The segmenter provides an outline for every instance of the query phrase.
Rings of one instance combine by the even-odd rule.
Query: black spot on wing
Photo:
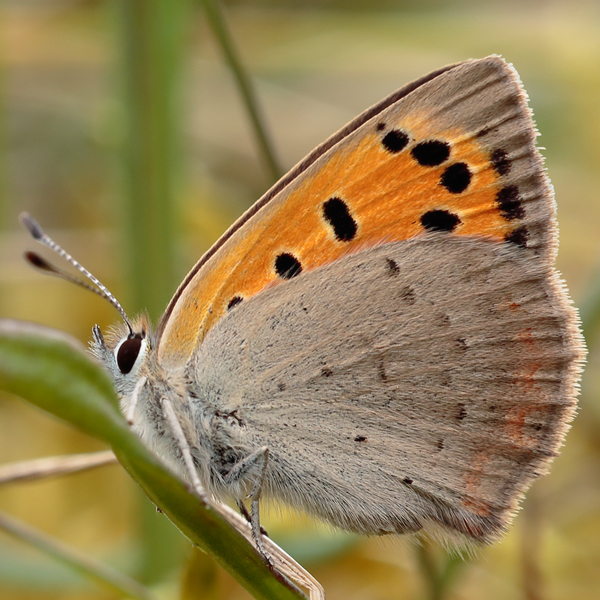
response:
[[[397,153],[403,150],[408,143],[409,139],[408,135],[400,130],[391,129],[382,139],[382,144],[387,151],[391,153]]]
[[[351,241],[356,236],[357,230],[357,224],[350,213],[347,204],[341,199],[336,197],[332,197],[323,204],[323,214],[325,219],[332,228],[335,236],[338,241]]]
[[[450,145],[445,142],[435,140],[418,143],[413,149],[411,153],[414,159],[422,166],[436,166],[441,164],[449,158],[450,152]]]
[[[394,277],[398,275],[400,271],[400,269],[397,263],[393,259],[387,258],[386,259],[387,271],[389,275]]]
[[[275,270],[278,276],[284,279],[290,279],[300,274],[302,270],[301,262],[291,254],[287,253],[283,253],[278,255],[275,261]]]
[[[240,296],[235,296],[229,301],[227,309],[230,310],[237,305],[243,301],[243,298]]]
[[[464,192],[470,184],[472,176],[468,167],[463,161],[452,165],[446,168],[440,179],[440,184],[449,192],[453,194],[458,194]]]
[[[517,186],[508,186],[501,189],[498,193],[496,198],[496,202],[504,218],[508,220],[512,220],[521,219],[526,215],[522,205],[522,199],[519,194],[519,190]]]
[[[422,215],[420,220],[422,225],[426,230],[433,231],[453,231],[461,221],[457,215],[449,211],[443,210],[431,210]]]
[[[505,236],[505,241],[516,245],[522,248],[526,248],[529,235],[526,227],[522,226],[517,228]]]
[[[492,152],[491,159],[492,164],[497,173],[502,176],[506,175],[510,172],[511,164],[510,160],[506,151],[502,149],[498,148]]]

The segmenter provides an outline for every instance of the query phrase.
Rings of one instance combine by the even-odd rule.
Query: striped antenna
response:
[[[132,334],[133,334],[133,327],[127,315],[122,307],[111,292],[93,275],[60,246],[49,237],[33,217],[27,213],[22,213],[19,218],[32,237],[58,254],[74,267],[94,285],[90,285],[85,281],[55,266],[36,253],[29,251],[25,253],[24,257],[31,265],[47,274],[53,275],[82,287],[97,294],[109,302],[118,311]]]

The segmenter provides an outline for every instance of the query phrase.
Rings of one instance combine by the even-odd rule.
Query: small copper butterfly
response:
[[[504,531],[528,485],[546,470],[562,442],[575,408],[584,348],[577,315],[553,265],[558,245],[553,192],[534,143],[536,134],[524,92],[514,69],[497,56],[444,67],[406,86],[359,116],[306,157],[242,216],[198,262],[175,293],[154,333],[145,317],[131,323],[115,300],[93,276],[88,278],[121,310],[125,323],[105,339],[97,325],[93,331],[92,351],[112,376],[125,413],[139,436],[199,491],[220,499],[233,499],[251,521],[256,543],[262,549],[258,507],[263,495],[287,503],[346,530],[367,534],[407,533],[435,527],[464,539],[488,543]],[[24,220],[35,237],[52,245],[30,218]],[[251,516],[243,503],[250,497]]]

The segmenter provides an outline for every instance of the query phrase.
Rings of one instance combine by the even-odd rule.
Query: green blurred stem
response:
[[[114,593],[142,600],[157,600],[155,596],[147,589],[134,580],[89,556],[77,551],[12,517],[0,512],[0,529],[13,536],[33,546],[56,559],[102,587]]]
[[[5,230],[8,224],[9,208],[9,202],[6,191],[6,171],[8,155],[8,149],[6,135],[6,125],[7,121],[6,100],[7,96],[5,82],[6,61],[0,62],[0,230]],[[5,39],[3,33],[0,39],[0,43],[4,44]]]
[[[180,121],[181,109],[180,76],[189,20],[189,5],[187,0],[118,0],[116,4],[121,46],[122,93],[125,110],[125,135],[122,158],[124,181],[124,237],[127,245],[124,254],[128,269],[128,284],[132,287],[133,303],[136,311],[146,309],[154,320],[162,313],[178,282],[174,273],[175,255],[174,226],[176,207],[175,199],[180,160]]]
[[[600,269],[597,269],[592,279],[592,282],[583,300],[580,305],[580,315],[588,348],[592,347],[600,329]]]
[[[421,543],[416,544],[416,550],[419,567],[424,581],[428,590],[426,597],[429,600],[442,600],[450,594],[453,582],[459,570],[464,564],[464,560],[462,556],[458,555],[451,555],[439,548],[441,557],[437,556],[431,543],[422,539]]]
[[[590,354],[594,353],[600,330],[600,269],[596,269],[583,299],[579,304],[581,321],[586,344]],[[580,409],[585,410],[586,418],[578,421],[578,426],[582,428],[592,446],[598,448],[600,447],[600,439],[597,432],[600,428],[600,412],[596,398],[593,394],[587,393],[585,383],[587,374],[584,372],[584,381],[583,392],[579,401]]]
[[[227,63],[234,77],[251,123],[259,150],[266,167],[273,182],[278,180],[284,174],[278,161],[250,78],[243,65],[224,16],[219,0],[200,0],[205,10],[209,24],[218,41]]]
[[[544,588],[544,576],[542,568],[542,536],[544,527],[543,510],[543,503],[539,491],[539,487],[534,485],[529,491],[524,507],[521,513],[521,557],[522,579],[522,597],[526,600],[541,600],[545,599]]]
[[[121,45],[120,50],[125,139],[122,150],[122,164],[124,180],[123,215],[124,262],[127,267],[127,281],[135,311],[147,310],[154,322],[163,311],[178,282],[175,266],[175,242],[174,225],[177,209],[176,197],[180,158],[181,103],[180,76],[189,23],[190,3],[186,0],[118,0],[115,6]],[[161,580],[179,563],[183,547],[179,536],[145,498],[140,497],[139,516],[142,531],[140,576],[144,582]]]

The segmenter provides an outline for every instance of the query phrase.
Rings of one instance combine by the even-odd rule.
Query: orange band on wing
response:
[[[375,120],[365,125],[366,132],[331,150],[260,210],[260,216],[245,223],[193,277],[174,306],[160,346],[160,360],[166,364],[181,363],[229,308],[271,286],[281,284],[292,276],[318,268],[364,248],[412,238],[430,227],[450,230],[457,235],[478,235],[503,240],[516,224],[502,214],[497,200],[500,189],[499,176],[489,155],[473,134],[455,129],[451,131],[436,131],[433,141],[427,118],[414,115],[400,127]]]

